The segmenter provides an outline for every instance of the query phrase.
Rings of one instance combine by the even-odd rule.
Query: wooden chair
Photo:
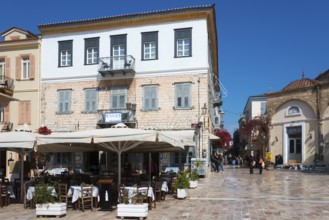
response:
[[[4,206],[8,206],[10,203],[10,194],[8,192],[8,185],[4,183],[0,183],[0,204],[1,208]]]
[[[24,181],[23,188],[23,192],[24,202],[23,200],[24,204],[24,205],[25,210],[28,206],[29,204],[30,209],[34,208],[35,206],[35,200],[33,197],[32,199],[28,201],[26,197],[28,188],[31,186],[35,186],[35,182],[27,181],[25,183]]]
[[[81,187],[81,195],[78,200],[78,208],[79,210],[81,206],[82,211],[84,211],[86,207],[90,207],[92,211],[93,209],[93,196],[92,194],[93,190],[93,186],[91,183],[90,185],[86,184],[82,184]]]
[[[60,183],[58,184],[58,188],[59,198],[60,202],[66,203],[67,207],[67,208],[72,207],[73,209],[72,199],[72,195],[68,195],[68,185],[65,183]]]

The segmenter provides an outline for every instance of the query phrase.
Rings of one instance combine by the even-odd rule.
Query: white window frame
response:
[[[287,109],[286,114],[286,116],[290,117],[293,116],[297,116],[301,115],[301,109],[297,106],[291,106]],[[294,110],[299,110],[296,112],[290,112]]]
[[[186,57],[191,56],[190,47],[191,49],[191,39],[189,38],[183,38],[181,39],[177,39],[177,46],[176,50],[177,52],[176,56],[179,57]]]
[[[72,66],[72,51],[70,50],[63,50],[59,53],[61,54],[61,58],[60,63],[61,63],[61,67]]]
[[[144,42],[144,46],[143,44],[144,50],[144,55],[143,59],[145,60],[149,60],[156,59],[156,41],[152,41],[150,42]]]
[[[30,58],[28,57],[22,57],[22,63],[21,61],[22,68],[21,79],[29,79],[30,77]]]
[[[99,51],[97,47],[89,47],[89,49],[88,47],[86,51],[87,55],[87,59],[86,60],[87,64],[97,64],[98,62],[98,55]]]

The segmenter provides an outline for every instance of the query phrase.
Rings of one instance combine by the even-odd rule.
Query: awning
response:
[[[213,134],[209,133],[209,139],[212,140],[218,140],[221,139],[217,136]]]
[[[194,141],[195,131],[193,130],[173,130],[169,131],[161,131],[161,133],[169,135],[170,137],[174,137],[177,141],[179,141],[183,142],[185,146],[195,146],[196,144],[195,139]]]
[[[3,93],[0,93],[0,101],[20,101],[18,99],[14,98]]]

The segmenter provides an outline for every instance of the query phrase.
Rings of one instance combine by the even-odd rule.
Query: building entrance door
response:
[[[297,163],[301,163],[302,161],[302,139],[301,126],[294,126],[296,127],[291,127],[287,128],[288,138],[289,138],[288,145],[288,162]]]

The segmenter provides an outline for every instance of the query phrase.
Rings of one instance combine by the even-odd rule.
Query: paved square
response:
[[[272,220],[283,219],[300,220],[304,219],[321,220],[329,219],[329,174],[324,173],[304,173],[297,171],[264,170],[261,176],[256,169],[254,174],[249,174],[249,170],[244,168],[234,168],[225,167],[225,171],[218,173],[209,173],[209,177],[200,179],[198,189],[188,189],[188,198],[181,200],[176,199],[171,196],[167,196],[165,201],[157,202],[157,208],[150,211],[147,219],[164,220],[184,219],[207,220],[221,219],[236,220],[251,220],[256,219],[263,220]],[[28,209],[24,209],[22,204],[13,204],[7,207],[0,208],[0,220],[15,219],[50,219],[48,218],[36,218],[35,210]],[[70,209],[65,217],[59,219],[116,219],[116,210],[111,212],[105,211],[73,211]]]

